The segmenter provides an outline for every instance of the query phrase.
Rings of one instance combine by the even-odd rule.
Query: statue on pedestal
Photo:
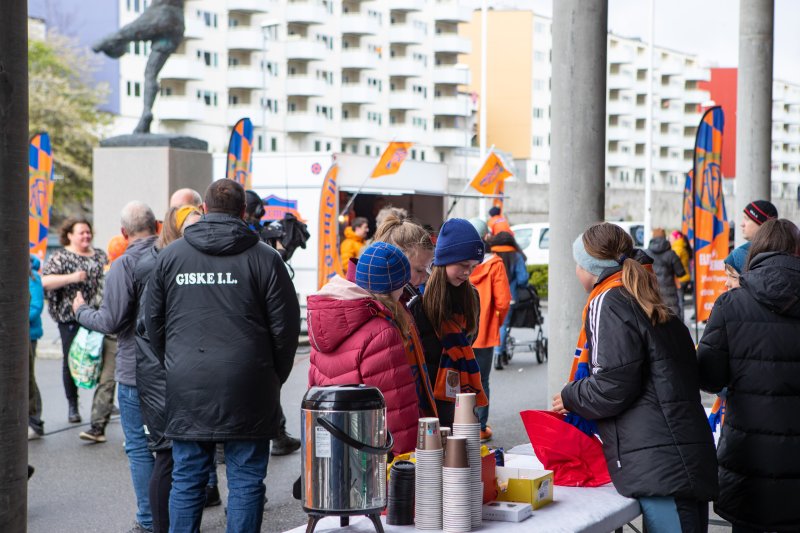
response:
[[[113,58],[118,58],[125,54],[131,41],[151,41],[151,50],[145,70],[144,89],[144,109],[133,134],[149,133],[152,120],[152,107],[159,89],[158,75],[170,55],[176,50],[183,40],[184,30],[184,0],[153,0],[149,7],[134,21],[96,43],[92,48],[97,53],[101,52]]]

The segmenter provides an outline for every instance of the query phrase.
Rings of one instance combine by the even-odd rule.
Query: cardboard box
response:
[[[529,503],[533,509],[538,509],[553,501],[553,472],[548,470],[542,470],[526,468],[504,467],[497,467],[496,472],[498,487],[497,501]]]
[[[532,509],[530,504],[526,503],[493,501],[483,505],[482,510],[482,516],[483,520],[494,521],[520,522],[526,519],[532,515]]]

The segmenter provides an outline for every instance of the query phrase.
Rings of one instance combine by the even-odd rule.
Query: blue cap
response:
[[[468,260],[483,261],[485,249],[483,241],[477,231],[469,221],[463,219],[453,218],[445,222],[440,231],[435,248],[433,265],[438,266],[444,266]]]
[[[408,260],[400,249],[393,245],[385,242],[375,242],[365,249],[358,261],[356,268],[356,276],[355,281],[358,286],[373,293],[382,294],[387,294],[401,288],[409,282],[411,274],[411,268]]]

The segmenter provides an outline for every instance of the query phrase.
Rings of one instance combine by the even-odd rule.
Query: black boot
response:
[[[71,423],[81,423],[82,420],[79,412],[78,407],[77,400],[69,400],[68,417],[68,421]]]
[[[288,434],[285,429],[282,429],[279,436],[271,441],[271,455],[276,456],[288,455],[298,450],[301,445],[300,440],[293,437]]]
[[[499,370],[503,370],[504,366],[503,368],[502,355],[500,354],[494,354],[493,359],[493,363],[494,369]]]

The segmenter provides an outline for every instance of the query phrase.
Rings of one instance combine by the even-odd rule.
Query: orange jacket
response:
[[[365,243],[365,239],[357,235],[352,228],[348,226],[345,229],[344,233],[345,237],[340,244],[340,255],[343,272],[346,274],[349,266],[350,258],[358,258],[359,254]]]
[[[476,267],[470,277],[470,281],[478,291],[480,299],[480,320],[478,333],[472,348],[486,348],[500,346],[499,330],[510,308],[511,296],[509,283],[503,262],[498,255],[489,255],[485,261]]]
[[[487,224],[488,228],[490,232],[493,236],[499,233],[504,231],[514,235],[514,234],[507,219],[502,215],[497,215],[490,218]]]

